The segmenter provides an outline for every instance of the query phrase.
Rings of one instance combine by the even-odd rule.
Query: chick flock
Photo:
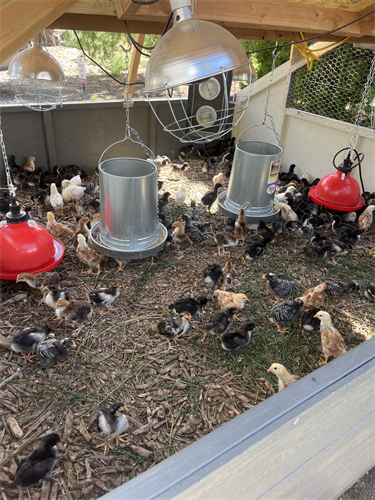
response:
[[[158,319],[154,331],[170,339],[178,340],[188,332],[192,321],[198,320],[204,307],[212,300],[216,310],[203,327],[202,344],[208,334],[218,338],[222,347],[237,362],[242,361],[238,354],[250,343],[252,332],[258,327],[252,322],[241,320],[242,326],[233,329],[234,318],[244,310],[249,298],[239,290],[229,292],[229,288],[236,288],[236,277],[241,273],[230,260],[230,248],[248,243],[243,252],[244,266],[249,262],[253,272],[255,263],[265,254],[282,233],[289,233],[291,243],[296,237],[305,242],[304,251],[308,273],[317,262],[354,251],[363,234],[373,225],[374,194],[365,193],[366,205],[360,213],[338,214],[312,203],[307,195],[310,186],[317,183],[317,179],[310,183],[307,174],[294,175],[295,164],[280,175],[275,197],[274,211],[279,210],[279,215],[270,225],[260,220],[253,238],[242,208],[236,220],[227,219],[224,230],[208,234],[211,223],[202,219],[206,210],[209,215],[223,184],[230,178],[234,147],[234,138],[209,149],[207,145],[195,152],[202,160],[201,168],[204,174],[213,175],[212,188],[198,200],[190,200],[190,205],[180,220],[168,221],[165,210],[171,202],[171,193],[165,192],[158,197],[158,219],[168,228],[168,241],[165,249],[177,252],[176,260],[182,259],[199,245],[216,243],[218,257],[229,255],[225,264],[212,263],[202,269],[202,279],[210,286],[206,296],[176,298],[169,306],[172,315]],[[93,181],[84,182],[87,176],[78,166],[56,167],[49,173],[35,168],[35,157],[30,157],[24,165],[18,166],[13,155],[9,159],[13,181],[22,191],[26,185],[40,190],[30,198],[40,216],[46,211],[46,228],[52,236],[60,240],[67,251],[76,252],[77,258],[99,276],[102,264],[110,260],[92,248],[88,236],[91,221],[97,219],[100,206],[97,175]],[[35,274],[21,273],[17,279],[42,293],[41,303],[53,309],[56,319],[78,327],[67,338],[56,339],[49,327],[38,325],[21,330],[10,342],[11,349],[29,361],[35,356],[51,378],[51,368],[60,363],[65,363],[76,344],[72,337],[78,338],[86,323],[93,319],[94,309],[100,314],[105,314],[120,293],[121,285],[91,290],[83,300],[71,300],[69,289],[61,286],[58,272]],[[356,280],[336,281],[328,280],[318,284],[294,298],[297,282],[278,277],[275,273],[270,272],[264,275],[267,291],[278,299],[268,313],[269,322],[276,326],[281,336],[289,330],[282,329],[298,317],[301,335],[320,330],[323,358],[319,364],[326,364],[331,357],[338,357],[347,351],[345,343],[339,331],[333,326],[334,318],[322,308],[330,301],[344,299],[360,290],[360,284]],[[14,483],[18,488],[27,488],[43,480],[55,480],[51,473],[57,462],[57,444],[61,439],[56,433],[42,437],[38,448],[21,461],[16,472]],[[97,417],[98,434],[104,439],[105,454],[111,448],[110,439],[122,440],[123,435],[129,428],[125,405],[119,401],[108,408],[100,408]],[[274,363],[267,369],[277,377],[279,392],[301,378],[291,373],[282,364]],[[188,158],[192,156],[194,146],[182,147],[178,156],[182,164],[173,164],[172,171],[181,177],[189,168]],[[64,213],[64,206],[75,209],[77,223],[75,232],[54,217]],[[170,161],[167,156],[157,157],[159,191],[163,186],[163,169]],[[174,206],[185,206],[186,192],[182,187],[175,193]],[[373,284],[366,284],[364,294],[368,300],[375,301],[375,288]],[[7,211],[8,194],[1,191],[1,211]],[[127,262],[117,260],[119,272]],[[174,348],[168,340],[169,350]],[[375,248],[369,254],[375,256]]]

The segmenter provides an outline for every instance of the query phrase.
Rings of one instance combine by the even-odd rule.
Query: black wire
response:
[[[135,3],[139,5],[150,5],[155,3],[159,1],[160,0],[149,0],[145,1],[135,0],[131,0]]]
[[[363,19],[364,18],[375,12],[375,8],[373,10],[362,16],[348,23],[347,24],[335,29],[313,37],[307,38],[306,39],[279,46],[280,48],[289,47],[294,45],[299,44],[320,38],[325,37],[325,36],[340,30]],[[272,50],[276,47],[274,46],[269,46],[271,47],[267,47],[253,51],[246,52],[247,55],[262,52],[266,50]]]

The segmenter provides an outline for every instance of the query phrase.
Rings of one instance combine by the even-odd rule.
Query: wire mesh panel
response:
[[[291,80],[287,100],[287,107],[338,120],[348,123],[354,124],[365,88],[372,61],[375,54],[373,50],[354,47],[352,44],[343,44],[321,56],[320,61],[315,61],[310,72],[305,66],[293,72],[291,76]],[[366,127],[371,127],[371,102],[375,96],[375,85],[373,80],[359,125]]]

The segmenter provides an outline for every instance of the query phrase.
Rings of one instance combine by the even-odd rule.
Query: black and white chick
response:
[[[191,318],[191,314],[188,312],[184,312],[175,318],[171,317],[163,318],[157,322],[157,326],[158,332],[163,335],[167,337],[177,339],[186,333],[189,329]],[[169,343],[168,351],[173,349]]]
[[[320,330],[320,319],[316,318],[315,315],[322,309],[320,308],[314,308],[304,312],[300,321],[300,331],[306,334],[306,332],[319,332]]]
[[[169,309],[176,314],[180,314],[184,312],[189,312],[192,317],[198,317],[202,310],[202,307],[206,305],[208,301],[206,297],[200,295],[197,299],[191,298],[193,297],[182,298],[169,305]]]
[[[278,278],[277,274],[271,273],[263,275],[263,279],[267,279],[266,286],[268,291],[272,294],[283,299],[286,299],[293,295],[296,286],[296,282]]]
[[[204,337],[200,340],[203,344],[208,334],[217,336],[221,336],[228,331],[234,320],[234,316],[238,310],[234,308],[229,309],[221,312],[215,313],[209,322],[205,326],[205,332]]]
[[[260,221],[257,228],[256,232],[259,237],[263,240],[270,240],[271,243],[275,238],[275,234],[273,230],[267,227],[266,223],[264,221]]]
[[[276,217],[278,218],[274,219],[272,224],[273,230],[276,235],[284,232],[286,228],[286,221],[281,217]]]
[[[298,232],[300,236],[304,238],[308,241],[311,241],[312,237],[314,236],[315,230],[312,224],[309,223],[307,219],[299,229]]]
[[[312,264],[316,262],[322,261],[326,258],[328,253],[327,249],[324,245],[322,246],[307,245],[307,246],[303,248],[304,253],[305,253],[307,265],[307,271],[310,273],[312,269]]]
[[[41,363],[46,370],[49,377],[51,379],[51,374],[49,370],[54,367],[58,363],[63,363],[68,357],[72,348],[77,346],[71,338],[65,338],[61,340],[56,339],[52,337],[51,333],[48,338],[45,340],[36,344],[35,347],[35,354],[37,358]]]
[[[216,285],[222,277],[223,273],[222,268],[220,265],[216,264],[211,264],[204,268],[203,273],[204,280],[211,285],[210,288],[208,296],[209,298],[211,297],[213,292]]]
[[[51,331],[50,327],[44,326],[40,326],[36,325],[36,326],[25,328],[12,338],[10,342],[11,348],[13,352],[22,353],[22,357],[27,360],[31,361],[30,355],[34,350],[37,343],[45,340],[47,336]]]
[[[118,446],[119,441],[124,443],[127,442],[122,439],[122,434],[126,432],[129,428],[129,422],[126,416],[123,412],[127,412],[128,408],[121,403],[115,403],[109,408],[100,408],[98,412],[97,425],[100,437],[105,439],[104,443],[95,448],[104,447],[104,454],[105,456],[112,447],[109,442],[112,439],[116,439],[116,445]]]
[[[58,451],[56,445],[60,440],[59,434],[52,433],[42,438],[38,448],[25,457],[19,464],[15,474],[14,485],[20,489],[26,489],[38,483],[43,480],[56,481],[54,477],[49,475],[52,471],[57,463],[58,459]]]
[[[179,150],[179,155],[178,153],[179,160],[183,162],[192,155],[194,148],[194,144],[193,144],[183,147]]]
[[[191,218],[186,214],[185,213],[182,217],[185,223],[184,227],[185,233],[190,239],[193,243],[195,245],[202,243],[206,240],[206,237],[200,229],[195,225],[193,225],[193,222]]]
[[[297,316],[301,308],[305,304],[306,299],[301,297],[293,300],[294,301],[285,301],[280,304],[274,306],[271,310],[269,314],[269,318],[270,322],[277,325],[279,333],[284,333],[288,330],[282,330],[281,326],[284,326]]]
[[[375,302],[375,285],[367,285],[365,288],[364,293],[365,297],[371,301]]]
[[[88,298],[93,305],[99,308],[107,308],[107,310],[113,310],[113,308],[108,308],[120,294],[120,290],[115,286],[106,288],[100,288],[97,290],[92,291],[87,294]],[[104,314],[99,312],[100,315]]]
[[[244,252],[244,258],[245,260],[249,260],[252,266],[254,265],[255,261],[256,260],[260,258],[266,251],[268,246],[271,242],[273,240],[269,239],[265,239],[261,242],[258,242],[251,245],[246,248]]]
[[[300,222],[296,220],[297,221],[288,221],[286,224],[286,229],[290,234],[290,242],[293,243],[294,235],[297,234],[301,226]]]
[[[193,220],[191,221],[199,221],[200,216],[201,214],[199,209],[196,205],[196,204],[195,200],[191,200],[191,204],[187,211],[187,215]]]
[[[43,297],[42,302],[48,306],[54,309],[56,305],[59,300],[70,300],[70,291],[66,288],[62,288],[58,285],[50,285],[46,286],[42,289]]]
[[[221,336],[221,344],[223,349],[228,351],[236,362],[240,362],[239,353],[245,346],[249,344],[251,337],[252,332],[256,329],[256,325],[250,322],[243,325],[242,329],[238,331],[232,332],[227,332]]]
[[[330,299],[346,299],[351,293],[359,291],[360,287],[360,283],[354,280],[347,280],[343,281],[325,281],[327,287],[325,291],[326,296]]]

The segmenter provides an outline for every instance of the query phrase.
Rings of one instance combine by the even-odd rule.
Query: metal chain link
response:
[[[263,120],[262,125],[266,125],[267,117],[271,124],[271,127],[273,132],[280,146],[283,144],[281,137],[276,130],[273,118],[268,112],[268,108],[269,104],[272,85],[275,68],[276,64],[276,60],[281,51],[277,52],[278,42],[276,42],[276,45],[272,53],[273,55],[272,66],[270,76],[270,81],[267,94],[264,112]]]
[[[2,129],[1,124],[1,112],[0,115],[0,143],[6,174],[8,188],[12,197],[16,197],[15,193],[16,189],[13,184],[12,182],[9,165],[4,142]]]
[[[373,81],[374,81],[375,71],[375,53],[374,55],[371,66],[365,86],[365,87],[354,124],[354,126],[348,143],[348,147],[352,152],[355,147],[359,126],[360,121],[364,112],[364,108],[365,104],[368,99],[368,95]]]

